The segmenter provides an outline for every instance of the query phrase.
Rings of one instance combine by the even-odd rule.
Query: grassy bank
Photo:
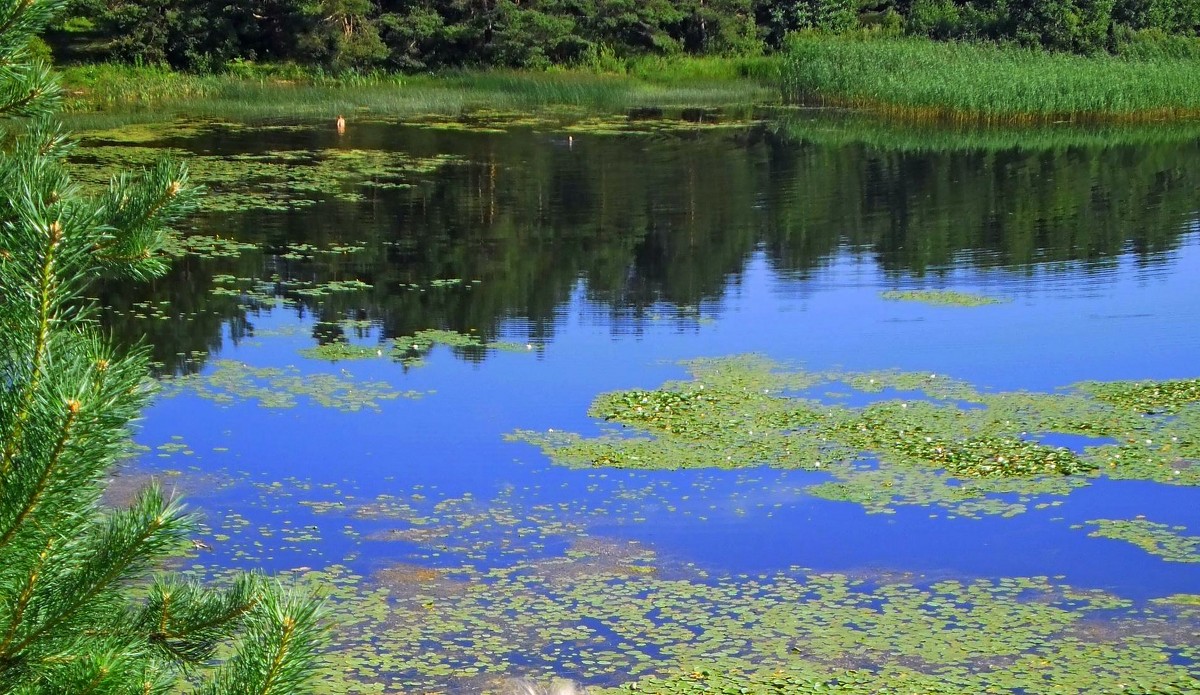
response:
[[[801,103],[858,108],[913,121],[964,121],[1013,123],[1067,121],[1148,121],[1200,117],[1200,58],[1156,58],[1139,60],[1109,56],[1080,56],[1001,46],[909,39],[850,40],[804,37],[793,41],[783,65],[782,81],[787,98]]]
[[[576,71],[519,72],[511,71],[454,72],[435,75],[377,75],[333,77],[281,69],[205,76],[184,74],[153,67],[133,67],[105,64],[64,68],[64,85],[68,91],[67,110],[74,113],[156,111],[167,117],[179,115],[253,118],[324,117],[339,113],[368,113],[376,115],[446,114],[480,109],[528,111],[548,107],[575,107],[587,110],[611,110],[642,106],[714,106],[778,101],[779,61],[768,59],[729,59],[709,58],[637,62],[621,75]]]

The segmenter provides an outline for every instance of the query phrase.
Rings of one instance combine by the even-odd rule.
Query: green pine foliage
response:
[[[167,268],[161,248],[171,225],[190,210],[196,195],[182,166],[164,162],[144,171],[116,176],[104,196],[82,196],[61,165],[71,142],[51,121],[61,93],[51,72],[28,56],[32,40],[65,4],[58,0],[0,0],[0,319],[0,693],[167,693],[188,685],[203,693],[302,693],[319,645],[318,605],[255,575],[242,576],[218,591],[174,576],[150,580],[147,573],[183,548],[196,529],[194,518],[159,488],[151,486],[127,509],[104,509],[99,502],[109,470],[129,449],[129,426],[151,395],[144,353],[120,354],[96,325],[86,293],[92,280],[102,276],[141,280],[157,276]]]

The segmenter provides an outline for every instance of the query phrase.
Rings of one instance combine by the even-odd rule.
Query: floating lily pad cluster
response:
[[[168,254],[177,257],[181,257],[189,255],[204,258],[235,258],[247,251],[253,250],[258,248],[255,244],[224,238],[218,235],[192,234],[194,235],[173,235],[168,237],[163,250]]]
[[[1088,536],[1126,541],[1133,544],[1147,552],[1173,562],[1200,562],[1200,536],[1191,536],[1183,535],[1186,527],[1156,523],[1143,518],[1134,519],[1097,519],[1086,522],[1086,526],[1096,527]]]
[[[419,157],[400,152],[346,149],[284,150],[254,154],[220,155],[199,154],[183,149],[168,147],[154,147],[150,139],[137,144],[100,144],[79,148],[71,172],[78,182],[97,189],[106,185],[113,171],[151,164],[164,156],[186,162],[193,178],[204,183],[209,192],[200,202],[202,210],[213,212],[239,212],[247,210],[287,210],[310,206],[323,200],[358,201],[365,199],[365,191],[372,189],[410,187],[441,167],[459,161],[451,155]]]
[[[594,136],[619,135],[657,135],[687,133],[702,130],[744,130],[762,122],[749,114],[736,114],[716,109],[689,108],[666,110],[650,108],[636,110],[623,114],[598,115],[573,109],[560,110],[546,109],[536,114],[478,110],[452,117],[431,116],[408,122],[411,126],[424,129],[489,134],[501,134],[524,129]]]
[[[588,412],[607,423],[607,432],[589,439],[567,432],[516,432],[512,438],[538,444],[556,461],[565,465],[655,469],[767,466],[827,471],[833,479],[812,489],[819,496],[858,502],[872,511],[888,511],[898,505],[931,504],[965,516],[1020,513],[1035,495],[1064,495],[1100,470],[1108,476],[1200,485],[1200,408],[1185,381],[1136,385],[1136,398],[1097,397],[1097,384],[1085,384],[1065,393],[983,393],[965,383],[934,374],[894,372],[818,373],[788,368],[756,356],[686,362],[693,379],[669,383],[656,390],[638,389],[599,395]],[[1043,443],[1057,434],[1081,436],[1095,444],[1078,450]],[[860,407],[841,406],[838,401],[856,393],[868,401]]]
[[[300,354],[307,358],[334,362],[352,360],[372,359],[383,355],[383,349],[366,345],[360,345],[338,340],[299,350]]]
[[[173,378],[164,380],[164,396],[188,392],[224,405],[229,405],[243,401],[255,401],[263,407],[279,409],[296,407],[299,399],[303,398],[314,404],[346,412],[365,410],[380,410],[381,402],[401,398],[420,398],[424,393],[413,391],[401,392],[395,390],[386,382],[357,380],[344,371],[340,374],[318,373],[303,373],[295,367],[254,367],[235,360],[216,360],[210,372]]]
[[[193,554],[199,561],[217,554],[253,564],[291,559],[290,581],[306,585],[327,598],[331,643],[317,690],[324,693],[433,692],[506,693],[505,680],[519,675],[543,682],[567,676],[602,694],[760,693],[767,695],[822,693],[1109,692],[1190,693],[1200,686],[1200,595],[1178,594],[1138,603],[1101,590],[1077,589],[1050,577],[963,578],[881,570],[838,573],[794,567],[752,574],[717,572],[657,552],[648,544],[595,534],[593,525],[632,522],[658,486],[554,503],[534,503],[530,490],[507,487],[488,497],[449,493],[424,484],[361,498],[354,482],[320,483],[292,478],[252,483],[259,493],[237,510],[222,511]],[[735,496],[754,481],[733,490],[711,485],[701,472],[694,495]],[[336,556],[325,543],[333,535],[349,540]]]
[[[911,301],[943,306],[973,307],[1004,303],[1010,300],[978,294],[951,290],[893,290],[880,293],[881,298],[888,300]]]
[[[1187,406],[1200,402],[1200,378],[1177,380],[1130,382],[1087,382],[1079,387],[1097,399],[1123,408],[1149,414],[1157,414],[1162,413],[1175,414]]]
[[[1200,626],[1200,600],[1186,594],[1139,604],[1100,590],[1081,590],[1047,577],[980,579],[935,578],[899,573],[830,574],[797,567],[760,574],[715,574],[662,556],[644,544],[590,535],[587,518],[600,510],[578,505],[574,521],[560,508],[529,504],[510,490],[490,499],[441,496],[436,490],[422,489],[342,502],[315,500],[308,505],[318,520],[295,522],[267,513],[274,526],[233,515],[222,524],[225,544],[249,543],[256,535],[281,547],[312,544],[326,526],[341,527],[361,550],[386,541],[411,549],[411,559],[385,563],[366,573],[338,561],[320,570],[298,569],[291,576],[327,596],[332,629],[329,662],[316,689],[329,693],[416,692],[503,692],[503,679],[521,674],[546,682],[556,676],[573,678],[602,693],[867,693],[1062,692],[1107,691],[1185,693],[1199,686],[1194,633]],[[267,512],[314,485],[261,484]]]

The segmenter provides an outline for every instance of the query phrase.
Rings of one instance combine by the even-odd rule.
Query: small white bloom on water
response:
[[[533,345],[531,344],[526,344],[525,348],[527,349],[525,350],[531,350],[533,349]]]
[[[902,402],[901,407],[906,409],[908,406],[908,404],[907,403],[903,403]]]

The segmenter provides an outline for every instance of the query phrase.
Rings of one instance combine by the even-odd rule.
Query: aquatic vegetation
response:
[[[973,307],[1003,303],[1007,300],[971,293],[948,290],[908,290],[904,291],[895,290],[881,292],[880,296],[884,299],[890,300],[913,301],[942,306],[950,306]]]
[[[1193,78],[1197,64],[1195,58],[1130,59],[1106,55],[1082,56],[990,44],[959,42],[938,42],[922,39],[841,40],[829,37],[803,37],[791,42],[783,72],[784,91],[794,100],[809,104],[851,107],[914,121],[1047,122],[1070,120],[1154,121],[1194,116],[1200,109],[1200,89]]]
[[[333,280],[317,283],[300,283],[293,281],[286,283],[291,286],[290,292],[300,296],[314,298],[324,297],[334,293],[347,292],[353,292],[370,289],[371,285],[358,280]]]
[[[422,366],[428,354],[436,344],[458,350],[484,352],[490,350],[516,352],[530,350],[533,346],[504,341],[488,342],[478,336],[460,333],[456,331],[437,329],[428,329],[419,331],[411,335],[400,336],[395,339],[391,355],[395,359],[407,367]]]
[[[1182,614],[1187,598],[1171,597],[1141,605],[1102,591],[1076,589],[1045,577],[965,579],[816,572],[799,567],[758,575],[712,575],[692,565],[670,561],[644,545],[590,536],[586,520],[564,524],[560,509],[524,505],[510,493],[491,499],[426,497],[415,491],[400,491],[368,501],[316,507],[331,522],[374,525],[382,519],[414,524],[402,542],[418,546],[412,560],[385,566],[366,577],[341,563],[295,576],[328,595],[334,632],[323,693],[368,693],[376,683],[415,692],[460,688],[499,693],[496,680],[518,673],[541,679],[563,676],[584,680],[597,692],[712,693],[900,692],[957,693],[1097,689],[1102,683],[1123,682],[1159,692],[1185,692],[1199,684],[1194,666],[1167,658],[1168,654],[1196,654],[1192,636],[1200,617]],[[583,502],[575,511],[607,522],[611,513]],[[267,485],[272,494],[293,494]]]
[[[165,156],[185,162],[194,178],[205,182],[207,193],[200,201],[201,210],[213,212],[239,212],[253,209],[282,211],[314,205],[323,200],[359,201],[365,198],[364,189],[409,187],[429,174],[459,160],[449,155],[415,157],[403,152],[340,149],[280,150],[254,154],[222,155],[198,154],[182,148],[104,144],[78,148],[72,160],[72,176],[87,188],[98,189],[107,184],[112,171],[122,166],[147,166]],[[164,130],[164,138],[178,129],[172,122]]]
[[[936,505],[961,516],[1022,513],[1035,496],[1063,496],[1101,470],[1105,475],[1192,485],[1200,484],[1199,407],[1181,402],[1179,394],[1191,394],[1187,387],[1139,385],[1137,408],[1123,408],[1094,396],[1098,387],[1085,383],[1072,393],[983,393],[962,382],[932,374],[894,372],[854,373],[815,373],[791,369],[754,356],[687,362],[692,380],[668,383],[655,390],[633,390],[598,395],[588,414],[609,424],[604,433],[587,439],[568,432],[516,432],[510,438],[536,444],[556,462],[571,466],[664,469],[769,466],[828,472],[832,479],[810,489],[815,496],[860,503],[871,511],[888,511],[898,505]],[[853,409],[816,396],[831,388],[878,394],[890,389],[905,397],[879,398]],[[1041,436],[1055,432],[1100,438],[1081,452],[1040,443]],[[1153,412],[1175,412],[1173,417],[1143,415],[1146,406]]]
[[[1200,536],[1186,536],[1181,534],[1187,527],[1173,526],[1153,522],[1143,518],[1133,519],[1099,519],[1087,521],[1085,525],[1076,526],[1072,528],[1096,527],[1088,536],[1126,541],[1152,554],[1171,562],[1200,562]]]
[[[651,545],[594,534],[593,525],[631,522],[651,499],[645,489],[560,503],[537,503],[513,487],[486,498],[419,485],[361,499],[343,484],[290,479],[252,483],[258,494],[244,510],[221,512],[203,543],[205,562],[291,557],[290,582],[305,585],[327,597],[332,640],[318,690],[336,695],[386,691],[503,693],[514,674],[545,683],[564,677],[587,683],[590,693],[802,693],[1099,691],[1115,682],[1143,692],[1186,693],[1200,685],[1194,634],[1200,627],[1200,604],[1191,595],[1172,595],[1139,602],[1100,590],[1078,589],[1046,577],[961,578],[892,571],[824,572],[796,566],[754,574],[718,573],[658,552]],[[327,558],[321,539],[338,534],[349,544]],[[711,487],[714,497],[736,495],[738,491]]]
[[[229,405],[242,401],[256,401],[264,408],[293,408],[301,397],[314,404],[346,412],[355,412],[363,409],[378,411],[382,401],[404,398],[419,398],[425,394],[414,391],[400,392],[383,382],[356,380],[344,370],[340,374],[304,373],[294,367],[254,367],[235,360],[218,360],[211,363],[211,371],[201,374],[165,379],[163,393],[167,397],[187,392],[223,405]]]
[[[1081,389],[1097,399],[1124,408],[1143,413],[1176,413],[1189,404],[1200,403],[1200,378],[1179,380],[1136,382],[1090,382],[1080,385]]]
[[[307,358],[335,362],[339,361],[352,360],[370,359],[382,356],[382,349],[374,347],[354,344],[342,341],[335,341],[299,350],[301,355]]]
[[[218,235],[191,234],[193,235],[177,235],[169,237],[164,247],[165,252],[172,256],[179,257],[190,255],[202,258],[235,258],[247,251],[253,250],[258,248],[255,244],[224,238]]]

